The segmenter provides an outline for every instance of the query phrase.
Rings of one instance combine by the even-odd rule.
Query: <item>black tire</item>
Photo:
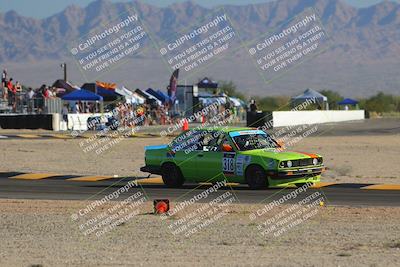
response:
[[[174,163],[169,163],[169,162],[163,164],[161,169],[162,177],[164,184],[168,187],[181,187],[184,183],[184,178],[180,170]]]
[[[257,165],[251,165],[246,169],[245,178],[246,176],[246,181],[250,188],[253,189],[259,189],[268,188],[268,181],[267,176],[265,170],[261,167]]]

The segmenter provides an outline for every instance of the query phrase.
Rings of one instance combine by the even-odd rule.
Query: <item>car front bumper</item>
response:
[[[284,179],[303,178],[307,178],[321,175],[322,172],[325,171],[325,167],[321,166],[317,167],[307,168],[302,168],[285,170],[271,171],[267,171],[267,175],[272,179]]]

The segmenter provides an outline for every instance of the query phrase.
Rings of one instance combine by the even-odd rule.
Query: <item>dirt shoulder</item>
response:
[[[234,204],[227,214],[195,234],[188,237],[180,234],[172,234],[160,216],[149,214],[152,210],[151,203],[145,203],[139,214],[100,237],[91,235],[85,236],[79,229],[78,225],[71,220],[71,215],[86,206],[89,202],[71,201],[0,200],[0,234],[2,241],[0,245],[0,261],[2,266],[29,266],[34,263],[45,266],[181,266],[185,265],[202,266],[208,265],[225,266],[399,266],[400,240],[400,208],[368,208],[320,207],[317,214],[278,237],[271,236],[263,237],[257,229],[257,225],[249,220],[249,214],[262,206]],[[169,218],[171,222],[180,218]]]

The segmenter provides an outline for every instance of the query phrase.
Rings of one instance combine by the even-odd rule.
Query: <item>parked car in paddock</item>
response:
[[[108,128],[112,130],[117,130],[119,126],[119,122],[117,119],[110,115],[104,115],[102,116],[92,116],[87,119],[88,130],[98,130],[98,131]]]
[[[321,173],[325,170],[322,156],[303,152],[284,151],[279,143],[264,131],[252,128],[237,128],[219,127],[184,131],[169,144],[157,146],[145,146],[145,165],[140,171],[161,175],[165,184],[170,187],[180,187],[186,182],[214,182],[226,180],[243,184],[248,184],[250,188],[255,189],[266,188],[272,186],[282,186],[293,185],[300,186],[306,183],[315,183],[320,181]]]

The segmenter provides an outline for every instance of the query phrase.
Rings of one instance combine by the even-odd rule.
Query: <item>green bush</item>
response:
[[[363,100],[360,101],[360,107],[369,111],[374,111],[379,113],[396,112],[400,112],[400,97],[398,96],[394,96],[390,94],[384,94],[383,92],[379,92],[378,94],[367,99]]]

